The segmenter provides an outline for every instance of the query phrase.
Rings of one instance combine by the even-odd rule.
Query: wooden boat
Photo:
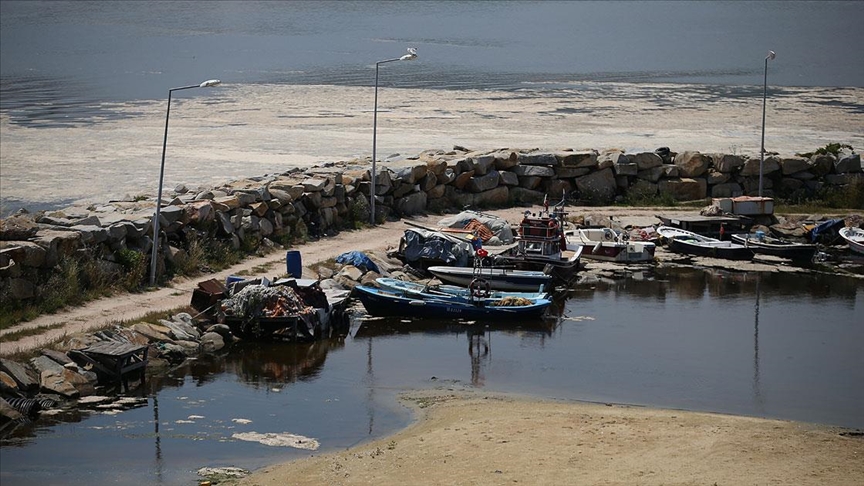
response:
[[[451,285],[429,285],[390,278],[382,277],[376,279],[376,283],[383,289],[391,292],[414,298],[427,298],[443,300],[470,300],[475,299],[479,296],[472,294],[471,288]],[[532,300],[540,298],[548,298],[548,294],[544,292],[522,292],[500,291],[489,291],[487,295],[481,296],[488,300],[500,300],[507,297],[522,298]]]
[[[717,239],[723,239],[724,234],[728,234],[748,232],[753,224],[753,220],[745,216],[688,216],[668,217],[660,215],[655,215],[661,222],[663,226],[677,228],[697,234]]]
[[[818,248],[818,245],[794,242],[765,235],[761,231],[756,233],[738,234],[734,234],[730,237],[732,242],[745,246],[757,254],[771,255],[792,260],[795,262],[804,263],[811,262]]]
[[[667,245],[670,250],[678,253],[734,260],[752,260],[754,253],[748,248],[742,245],[728,241],[723,241],[707,237],[681,229],[664,226],[658,226],[657,233],[667,240]]]
[[[441,318],[450,319],[454,318],[478,320],[506,320],[523,319],[542,316],[551,304],[550,300],[543,298],[528,300],[526,305],[504,305],[514,299],[503,299],[497,302],[481,300],[475,302],[431,299],[420,299],[408,297],[373,287],[359,285],[354,288],[352,295],[359,299],[370,315],[377,316],[394,316],[424,318]]]
[[[839,234],[845,241],[853,252],[861,254],[864,254],[864,230],[854,227],[845,227],[839,230]]]
[[[580,259],[584,249],[580,247],[568,249],[564,231],[565,226],[563,204],[558,204],[550,211],[544,205],[544,210],[534,215],[527,211],[518,227],[517,245],[509,251],[495,256],[495,264],[511,265],[520,270],[540,271],[553,277],[555,284],[567,286],[575,280],[580,264]]]
[[[574,250],[578,247],[582,247],[582,254],[585,258],[603,261],[620,262],[624,263],[653,261],[656,247],[654,243],[646,241],[635,241],[629,240],[628,233],[617,231],[611,228],[576,228],[578,229],[564,231],[568,249]]]
[[[426,269],[443,282],[461,286],[467,288],[475,278],[483,279],[489,282],[492,290],[499,290],[529,292],[541,292],[551,288],[553,280],[552,276],[541,271],[527,270],[521,270],[510,267],[482,267],[476,268],[468,267],[432,266]]]

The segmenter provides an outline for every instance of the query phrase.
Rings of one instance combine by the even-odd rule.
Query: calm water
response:
[[[392,432],[408,424],[411,416],[394,400],[398,391],[434,387],[464,387],[568,399],[615,402],[786,419],[864,428],[864,319],[864,281],[830,276],[747,274],[679,268],[576,289],[558,303],[557,318],[506,329],[447,322],[356,321],[345,339],[309,345],[236,346],[225,358],[201,358],[147,383],[148,405],[113,416],[74,414],[53,425],[41,420],[39,427],[24,429],[2,444],[2,484],[193,484],[198,467],[231,465],[252,468],[309,454],[305,451],[271,447],[230,438],[236,432],[287,432],[318,438],[324,451],[345,448]],[[231,421],[236,417],[253,420],[245,426]]]
[[[0,5],[0,91],[3,109],[19,123],[53,116],[55,125],[105,116],[98,105],[105,102],[164,98],[168,88],[218,78],[227,83],[276,83],[373,85],[375,61],[399,57],[408,46],[418,47],[420,56],[410,69],[400,69],[399,86],[444,89],[481,88],[511,88],[539,85],[554,89],[564,83],[578,81],[675,82],[694,84],[762,85],[763,60],[769,48],[779,53],[771,68],[772,86],[864,86],[864,33],[860,27],[864,2],[847,2],[415,2],[299,2],[164,2],[160,1],[122,2],[21,2],[4,0]]]

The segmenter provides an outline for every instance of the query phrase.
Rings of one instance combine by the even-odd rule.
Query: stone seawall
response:
[[[379,163],[376,179],[372,184],[369,160],[339,163],[230,182],[216,188],[192,192],[181,186],[161,202],[158,272],[163,275],[167,264],[180,266],[190,250],[191,232],[201,238],[217,240],[237,251],[251,252],[296,238],[319,237],[370,220],[368,197],[375,190],[377,220],[430,211],[436,212],[463,207],[499,207],[512,204],[541,202],[547,194],[554,202],[562,197],[585,204],[610,204],[626,197],[638,199],[667,194],[680,201],[757,194],[760,164],[763,176],[763,195],[784,198],[809,197],[864,180],[859,154],[851,152],[805,157],[768,155],[761,164],[759,157],[689,151],[677,153],[663,147],[653,152],[627,153],[616,150],[597,151],[500,149],[489,151],[468,151],[457,147],[450,151],[430,150],[395,165]],[[95,257],[106,274],[121,278],[128,273],[129,250],[149,256],[153,243],[152,221],[156,200],[116,201],[88,209],[74,208],[42,214],[20,214],[0,221],[0,295],[4,301],[38,301],[44,294],[46,284],[64,259],[86,252]]]

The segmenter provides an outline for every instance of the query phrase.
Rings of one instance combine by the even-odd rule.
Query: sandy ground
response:
[[[761,91],[750,86],[745,97],[738,88],[691,85],[605,83],[575,83],[559,89],[524,89],[511,91],[379,89],[377,155],[382,161],[392,154],[411,156],[427,149],[451,149],[455,144],[481,151],[499,148],[598,149],[620,148],[632,153],[667,146],[674,151],[694,150],[755,155],[759,154],[762,114]],[[318,163],[370,158],[372,146],[372,93],[369,87],[269,85],[227,85],[191,95],[179,95],[172,101],[165,167],[165,187],[169,190],[182,183],[191,188],[216,185],[229,180],[281,172]],[[87,124],[34,128],[15,123],[5,112],[0,118],[0,197],[4,202],[4,215],[18,208],[19,202],[42,203],[59,201],[92,203],[156,193],[162,152],[166,99],[102,106],[104,117]],[[785,155],[814,150],[831,142],[843,142],[859,149],[864,145],[864,120],[859,111],[864,102],[864,88],[773,88],[767,109],[765,148]]]
[[[864,437],[841,435],[845,431],[799,423],[714,414],[643,408],[621,405],[550,401],[472,391],[451,392],[439,390],[405,393],[402,400],[414,409],[420,420],[395,435],[350,449],[265,468],[240,483],[246,485],[362,485],[448,484],[494,485],[511,484],[672,485],[860,485],[864,472]]]

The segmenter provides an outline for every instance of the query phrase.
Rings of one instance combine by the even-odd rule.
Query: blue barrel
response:
[[[243,281],[245,277],[239,276],[235,276],[231,275],[233,276],[228,276],[226,279],[226,286],[229,287],[234,283],[236,282]]]
[[[294,250],[290,251],[287,251],[286,257],[286,261],[287,271],[288,275],[295,278],[301,278],[302,274],[302,264],[301,255],[299,251]]]

